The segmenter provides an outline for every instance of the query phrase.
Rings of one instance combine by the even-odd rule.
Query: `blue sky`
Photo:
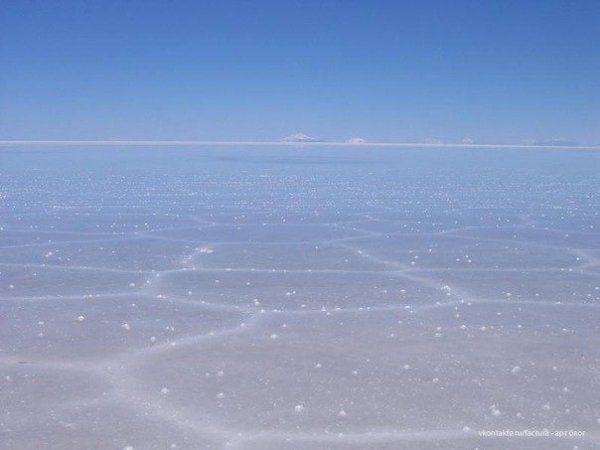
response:
[[[478,142],[521,142],[528,139],[567,139],[589,144],[600,144],[600,1],[515,1],[271,1],[47,1],[9,0],[0,2],[0,139],[275,139],[299,131],[324,138],[343,139],[355,134],[374,141],[420,141],[432,138],[456,142],[468,136]]]

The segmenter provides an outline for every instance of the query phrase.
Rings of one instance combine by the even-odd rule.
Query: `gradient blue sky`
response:
[[[0,139],[275,139],[299,131],[329,139],[343,139],[356,134],[373,141],[421,141],[432,137],[454,142],[470,136],[477,142],[519,142],[529,139],[568,139],[589,144],[600,144],[600,1],[363,1],[45,1],[7,0],[0,2]]]

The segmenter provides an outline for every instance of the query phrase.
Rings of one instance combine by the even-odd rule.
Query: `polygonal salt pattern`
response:
[[[600,202],[599,153],[492,150],[484,151],[408,149],[368,151],[350,148],[77,148],[7,149],[1,150],[0,195],[0,449],[188,449],[192,450],[427,449],[584,449],[600,447]],[[519,438],[480,436],[479,430],[583,430],[586,436]]]

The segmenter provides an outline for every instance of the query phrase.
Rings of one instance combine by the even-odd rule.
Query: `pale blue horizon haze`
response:
[[[358,135],[370,141],[444,142],[509,143],[567,141],[589,146],[600,144],[600,1],[488,2],[463,1],[391,2],[379,1],[259,2],[146,2],[4,1],[0,7],[0,139],[161,139],[270,140],[298,132],[336,141]]]

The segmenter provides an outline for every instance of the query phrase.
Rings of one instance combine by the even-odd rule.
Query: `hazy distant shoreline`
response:
[[[218,141],[196,140],[0,140],[0,146],[15,145],[76,145],[109,146],[133,145],[144,146],[199,146],[218,145],[227,146],[231,145],[244,146],[321,146],[344,147],[418,147],[441,148],[502,148],[525,149],[560,149],[583,150],[600,150],[600,146],[578,145],[544,145],[522,144],[480,144],[448,143],[444,144],[436,143],[385,142],[374,142],[354,143],[329,141],[309,142],[267,141]]]

